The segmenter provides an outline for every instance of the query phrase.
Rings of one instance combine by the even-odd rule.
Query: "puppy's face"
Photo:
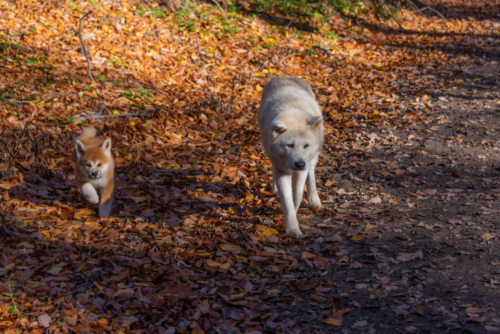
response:
[[[318,127],[322,121],[322,116],[299,119],[296,118],[290,119],[277,120],[272,126],[273,135],[272,152],[276,156],[291,170],[298,171],[307,170],[314,157],[317,153],[318,147]]]
[[[111,139],[106,139],[99,147],[85,147],[83,143],[77,140],[75,144],[76,158],[75,165],[80,171],[91,179],[96,180],[101,178],[109,170],[111,161]]]

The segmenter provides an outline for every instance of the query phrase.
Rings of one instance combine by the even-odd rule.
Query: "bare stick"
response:
[[[427,10],[428,9],[440,16],[443,20],[447,22],[447,20],[440,12],[436,10],[431,7],[427,6]]]
[[[196,113],[201,114],[210,115],[209,113],[202,111],[195,110],[191,109],[186,109],[184,110],[190,113]]]
[[[222,13],[226,22],[227,23],[228,23],[226,15],[224,11],[220,5],[216,0],[212,0],[218,7]]]
[[[16,218],[7,214],[4,212],[0,210],[0,216],[3,216],[12,220],[16,220]]]
[[[387,14],[392,17],[395,22],[397,23],[400,28],[401,32],[402,31],[404,30],[401,24],[400,23],[392,13],[387,9],[386,5],[382,2],[380,2],[380,3],[384,9]]]
[[[340,63],[340,59],[336,54],[332,54],[329,50],[321,46],[317,45],[316,45],[312,47],[325,53],[328,57],[332,63],[333,66],[334,64],[334,63],[331,57],[334,56]]]
[[[102,115],[104,111],[105,107],[105,105],[104,101],[101,101],[100,109],[99,110],[96,114],[97,115]]]
[[[119,114],[101,115],[97,115],[97,114],[89,116],[81,117],[74,118],[74,121],[81,121],[91,119],[98,119],[107,118],[118,117],[137,116],[147,116],[152,115],[149,113],[127,113],[123,114]]]
[[[202,57],[201,50],[198,38],[197,27],[196,21],[196,20],[192,22],[194,22],[194,26],[196,41],[199,55],[201,56],[199,57]]]
[[[85,18],[87,16],[93,12],[94,11],[90,11],[82,17],[79,21],[79,26],[78,35],[82,46],[82,50],[87,62],[87,65],[88,75],[92,82],[95,82],[93,78],[91,73],[90,62],[87,52],[86,47],[83,40],[81,31],[82,23],[82,22]]]

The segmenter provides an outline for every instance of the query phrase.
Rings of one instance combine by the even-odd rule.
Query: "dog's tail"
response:
[[[90,139],[96,136],[97,133],[95,128],[91,127],[87,127],[83,129],[82,130],[81,134],[77,137],[78,140],[83,141]]]

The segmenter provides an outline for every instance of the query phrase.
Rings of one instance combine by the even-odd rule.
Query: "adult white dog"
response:
[[[302,236],[296,214],[303,198],[304,184],[307,184],[308,201],[310,206],[315,209],[321,208],[321,203],[317,192],[315,176],[315,167],[318,161],[319,154],[323,146],[324,136],[323,116],[310,85],[305,81],[296,77],[276,77],[267,83],[264,88],[259,113],[259,123],[264,149],[272,164],[273,178],[273,192],[279,194],[284,213],[287,236],[291,238],[301,238]]]

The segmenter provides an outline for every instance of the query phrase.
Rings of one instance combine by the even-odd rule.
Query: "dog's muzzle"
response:
[[[93,171],[89,173],[88,175],[91,179],[95,179],[94,180],[99,178],[100,176],[100,175],[99,171]]]
[[[295,169],[296,170],[305,170],[306,166],[306,163],[303,161],[298,161],[297,163],[296,161],[294,165]]]

